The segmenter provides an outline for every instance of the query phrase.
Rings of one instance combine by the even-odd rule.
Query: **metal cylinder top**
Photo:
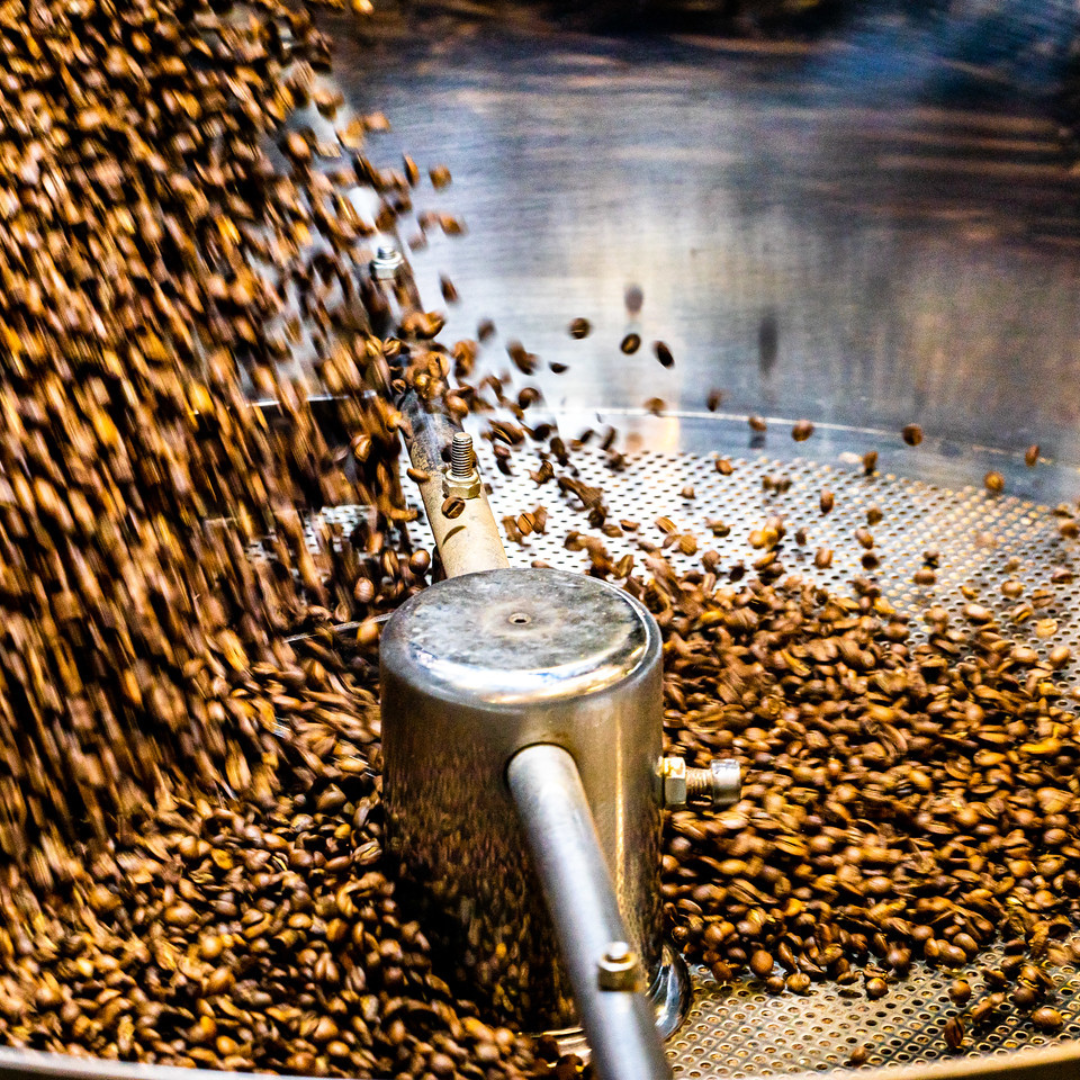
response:
[[[411,669],[429,693],[448,701],[505,706],[585,696],[607,688],[634,673],[650,652],[650,622],[644,609],[625,592],[588,577],[544,569],[502,570],[456,577],[415,596],[394,615],[381,642],[383,661],[399,671]]]

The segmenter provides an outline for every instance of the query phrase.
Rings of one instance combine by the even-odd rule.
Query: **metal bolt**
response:
[[[390,281],[395,280],[404,264],[404,258],[400,252],[389,243],[384,243],[377,247],[376,257],[369,263],[369,269],[372,277],[378,281]]]
[[[611,941],[607,947],[603,956],[598,963],[598,984],[602,990],[629,992],[644,990],[644,978],[641,966],[635,953],[625,941]]]
[[[664,758],[661,764],[661,775],[663,783],[663,801],[666,808],[675,809],[683,808],[690,802],[708,801],[714,810],[725,809],[739,800],[741,791],[741,770],[737,761],[730,758],[713,760],[707,769],[687,768],[682,758]]]
[[[713,809],[723,809],[732,805],[739,800],[741,792],[741,769],[738,762],[733,758],[713,759],[707,769],[687,769],[687,794],[689,800],[710,800]]]
[[[474,460],[473,441],[471,435],[465,432],[455,432],[452,440],[451,451],[451,476],[455,479],[469,480],[474,470]]]
[[[452,439],[450,465],[446,473],[443,488],[446,496],[456,496],[466,499],[472,499],[478,497],[481,491],[481,479],[477,468],[471,435],[464,432],[455,432]]]

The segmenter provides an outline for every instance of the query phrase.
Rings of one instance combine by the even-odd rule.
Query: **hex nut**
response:
[[[624,942],[619,941],[610,943],[597,965],[598,984],[601,990],[628,992],[636,992],[645,989],[644,974],[636,953]]]
[[[669,809],[679,809],[686,806],[688,795],[687,772],[685,760],[677,757],[664,757],[662,761],[660,770],[663,783],[663,805]]]

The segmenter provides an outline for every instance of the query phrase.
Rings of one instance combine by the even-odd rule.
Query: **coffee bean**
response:
[[[570,324],[569,329],[569,333],[572,338],[579,340],[586,338],[591,333],[591,325],[588,319],[582,318],[575,318]]]
[[[662,341],[654,341],[653,346],[654,352],[662,367],[670,369],[674,366],[675,362],[674,357],[669,347]]]
[[[1033,467],[1037,464],[1040,454],[1040,448],[1036,443],[1027,448],[1025,452],[1025,462],[1028,467]]]
[[[1053,1033],[1059,1031],[1064,1025],[1064,1019],[1060,1011],[1048,1006],[1043,1006],[1032,1012],[1030,1019],[1033,1025],[1042,1031]]]
[[[624,354],[631,355],[637,352],[641,344],[641,339],[639,335],[635,333],[628,333],[622,340],[620,344],[620,349]]]
[[[754,952],[750,959],[750,967],[753,973],[760,978],[764,978],[772,972],[774,964],[773,957],[765,950],[759,949]]]
[[[457,303],[459,300],[459,294],[454,284],[450,278],[444,275],[440,275],[440,289],[443,299],[448,303]]]
[[[903,428],[902,435],[904,442],[911,446],[917,446],[923,441],[923,432],[920,426],[915,423],[910,423]]]
[[[949,1017],[944,1026],[943,1033],[946,1044],[952,1050],[957,1050],[962,1046],[965,1035],[965,1030],[963,1021],[958,1017]]]
[[[797,442],[801,442],[810,438],[814,431],[814,426],[811,422],[804,420],[800,420],[793,426],[791,434],[793,439]]]
[[[1005,482],[1004,478],[1001,473],[994,471],[989,471],[984,478],[984,484],[988,492],[995,494],[999,494],[1004,490]]]

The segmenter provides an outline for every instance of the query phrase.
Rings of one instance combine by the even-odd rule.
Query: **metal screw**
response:
[[[602,990],[633,992],[644,989],[644,979],[642,970],[636,954],[625,941],[611,941],[607,947],[603,956],[598,963],[598,984]]]
[[[708,769],[688,769],[687,774],[688,797],[691,801],[697,798],[710,800],[713,809],[723,809],[735,804],[741,796],[741,769],[738,762],[734,758],[713,759]]]
[[[404,264],[404,258],[400,252],[388,243],[378,245],[375,259],[370,262],[369,269],[373,278],[378,281],[395,280]]]
[[[469,480],[474,470],[474,460],[473,441],[471,435],[465,432],[454,432],[451,448],[451,475],[454,479]]]
[[[713,760],[707,769],[687,768],[682,758],[664,758],[661,766],[664,806],[673,809],[682,808],[692,801],[699,802],[708,801],[714,810],[724,809],[739,801],[741,791],[741,770],[737,760],[729,758]]]
[[[456,495],[461,498],[470,499],[478,497],[481,491],[481,479],[477,468],[471,435],[464,432],[455,432],[452,439],[450,465],[445,474],[444,491],[447,497]]]

